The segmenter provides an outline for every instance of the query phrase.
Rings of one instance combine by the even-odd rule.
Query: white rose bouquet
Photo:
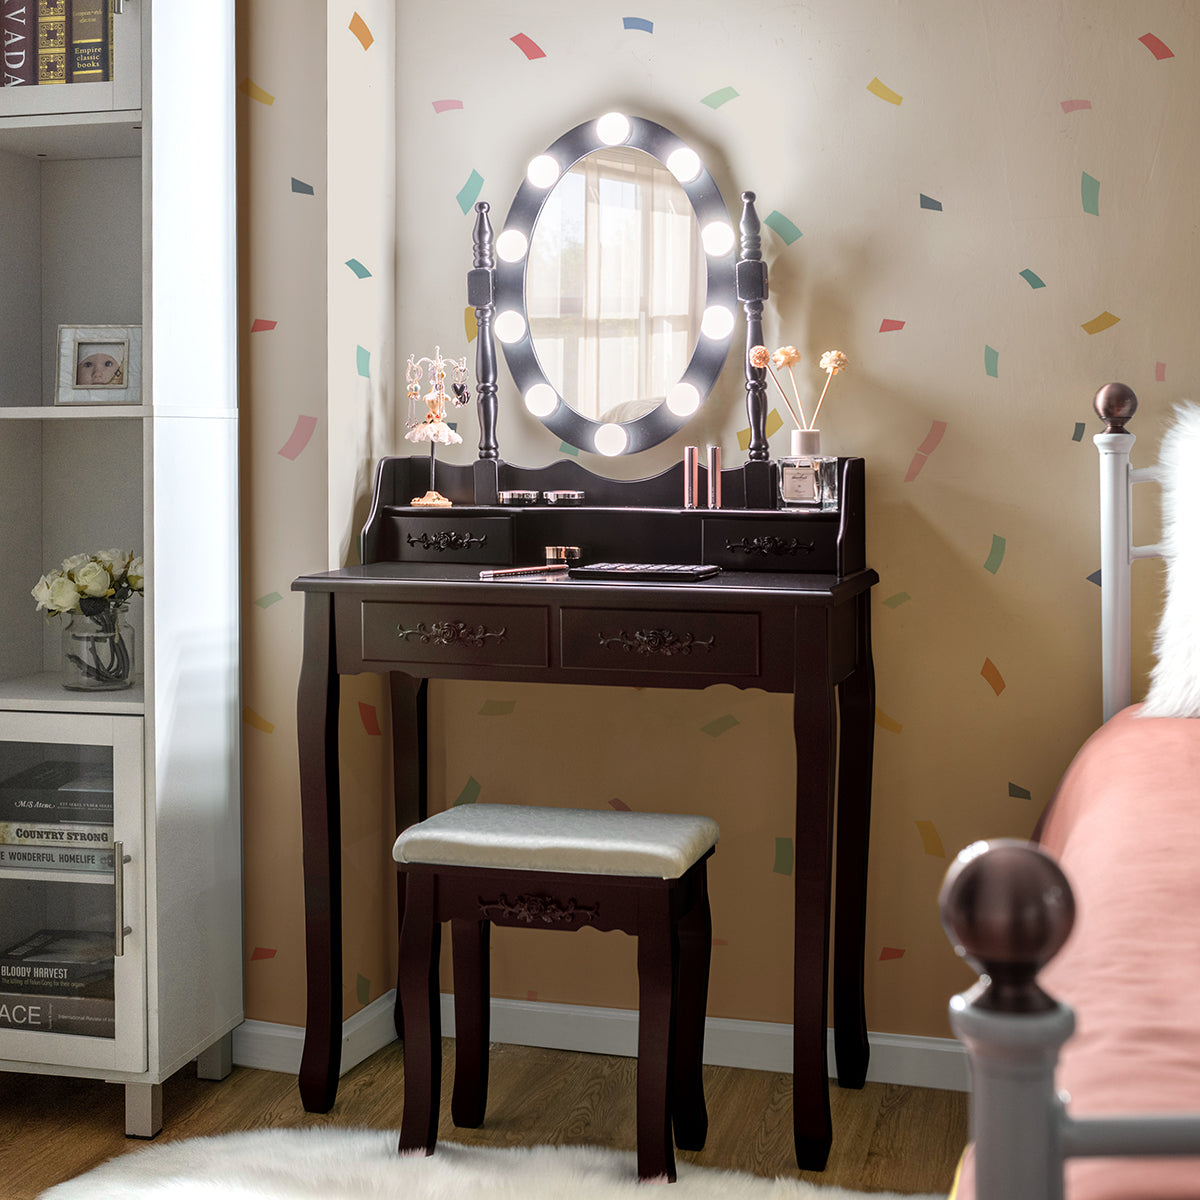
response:
[[[144,569],[142,556],[129,551],[110,549],[91,554],[80,553],[63,560],[60,567],[42,576],[31,592],[39,610],[47,610],[47,616],[75,612],[94,618],[126,604],[133,594],[144,595]]]

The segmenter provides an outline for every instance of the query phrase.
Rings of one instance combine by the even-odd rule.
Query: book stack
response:
[[[114,1032],[113,973],[113,934],[73,930],[43,929],[0,952],[0,1027],[77,1035],[111,1037]]]
[[[113,872],[113,802],[111,766],[47,759],[0,781],[0,867],[99,872]]]
[[[0,52],[3,56],[0,82],[4,86],[101,82],[112,79],[112,11],[109,0],[0,0]]]

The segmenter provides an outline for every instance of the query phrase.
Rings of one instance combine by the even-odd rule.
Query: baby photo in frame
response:
[[[70,326],[61,324],[58,328],[58,365],[55,395],[55,405],[100,404],[141,404],[141,326],[108,325]]]

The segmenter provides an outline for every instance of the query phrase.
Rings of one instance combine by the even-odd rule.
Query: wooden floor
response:
[[[835,1135],[831,1158],[824,1173],[799,1172],[794,1165],[791,1129],[790,1075],[706,1066],[705,1086],[710,1118],[709,1142],[702,1153],[678,1152],[679,1161],[863,1190],[947,1193],[967,1134],[967,1097],[961,1093],[869,1083],[860,1092],[830,1087]],[[633,1059],[501,1045],[492,1047],[488,1114],[479,1130],[456,1129],[448,1118],[452,1041],[445,1041],[441,1137],[457,1142],[494,1145],[595,1144],[630,1150],[635,1148],[634,1089],[636,1064]],[[0,1194],[8,1200],[33,1200],[42,1189],[77,1175],[111,1157],[147,1144],[124,1138],[123,1087],[96,1081],[0,1072]],[[184,1069],[164,1084],[162,1141],[264,1127],[335,1126],[399,1129],[402,1108],[402,1047],[395,1042],[343,1076],[334,1110],[324,1116],[303,1112],[294,1076],[239,1067],[222,1082],[197,1081],[194,1068]]]

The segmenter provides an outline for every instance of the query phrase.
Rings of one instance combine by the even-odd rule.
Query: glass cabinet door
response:
[[[144,888],[142,817],[142,717],[0,712],[0,1059],[144,1071],[146,1058]]]
[[[23,5],[4,3],[0,41],[3,48],[0,63],[0,117],[134,110],[141,106],[140,0],[29,0]]]

